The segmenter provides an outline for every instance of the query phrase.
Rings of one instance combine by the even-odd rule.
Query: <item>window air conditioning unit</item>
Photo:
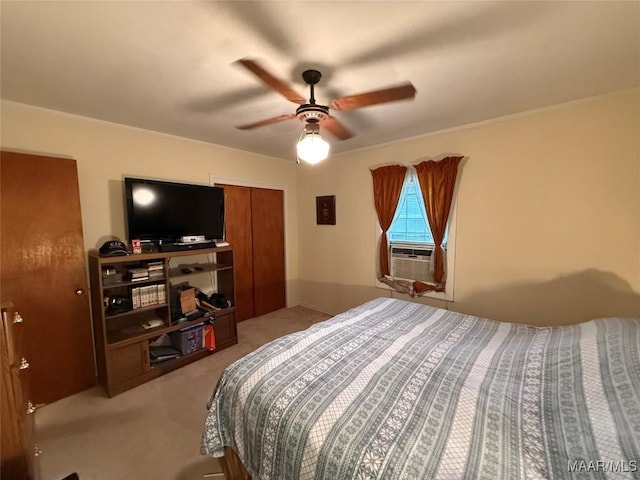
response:
[[[390,273],[392,277],[427,282],[433,282],[433,278],[430,269],[430,264],[434,247],[429,247],[406,244],[396,244],[390,246],[391,252]]]

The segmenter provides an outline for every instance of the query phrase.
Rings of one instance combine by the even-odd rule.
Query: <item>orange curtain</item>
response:
[[[442,287],[444,283],[444,268],[442,242],[445,234],[457,176],[458,166],[463,157],[447,157],[439,161],[424,161],[415,166],[421,189],[429,222],[435,245],[434,254],[434,280],[436,284]]]
[[[399,165],[392,165],[377,168],[371,171],[373,179],[373,186],[375,207],[380,225],[382,229],[382,234],[380,239],[379,258],[379,279],[390,274],[388,258],[388,243],[386,233],[390,227],[398,204],[406,173],[407,167]]]

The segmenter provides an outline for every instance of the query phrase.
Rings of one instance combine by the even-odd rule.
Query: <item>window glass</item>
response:
[[[429,227],[423,200],[415,170],[411,168],[407,173],[396,212],[390,228],[387,234],[388,240],[392,242],[406,242],[433,243],[433,238]]]

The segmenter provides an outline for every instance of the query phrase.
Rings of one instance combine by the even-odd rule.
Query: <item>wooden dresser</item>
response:
[[[0,363],[2,371],[1,408],[1,437],[0,452],[1,456],[0,477],[10,479],[21,480],[25,479],[32,480],[39,478],[38,456],[40,452],[35,442],[35,407],[30,400],[29,385],[29,363],[24,355],[23,344],[24,320],[14,308],[13,303],[4,301],[0,304],[2,315],[2,328],[0,328]]]

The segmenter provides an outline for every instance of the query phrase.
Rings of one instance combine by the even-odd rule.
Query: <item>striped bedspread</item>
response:
[[[498,322],[389,298],[380,297],[303,331],[275,340],[226,368],[211,400],[204,427],[201,453],[221,457],[225,446],[233,447],[254,480],[467,479],[489,479],[640,478],[640,319],[606,318],[566,327],[536,327]]]

